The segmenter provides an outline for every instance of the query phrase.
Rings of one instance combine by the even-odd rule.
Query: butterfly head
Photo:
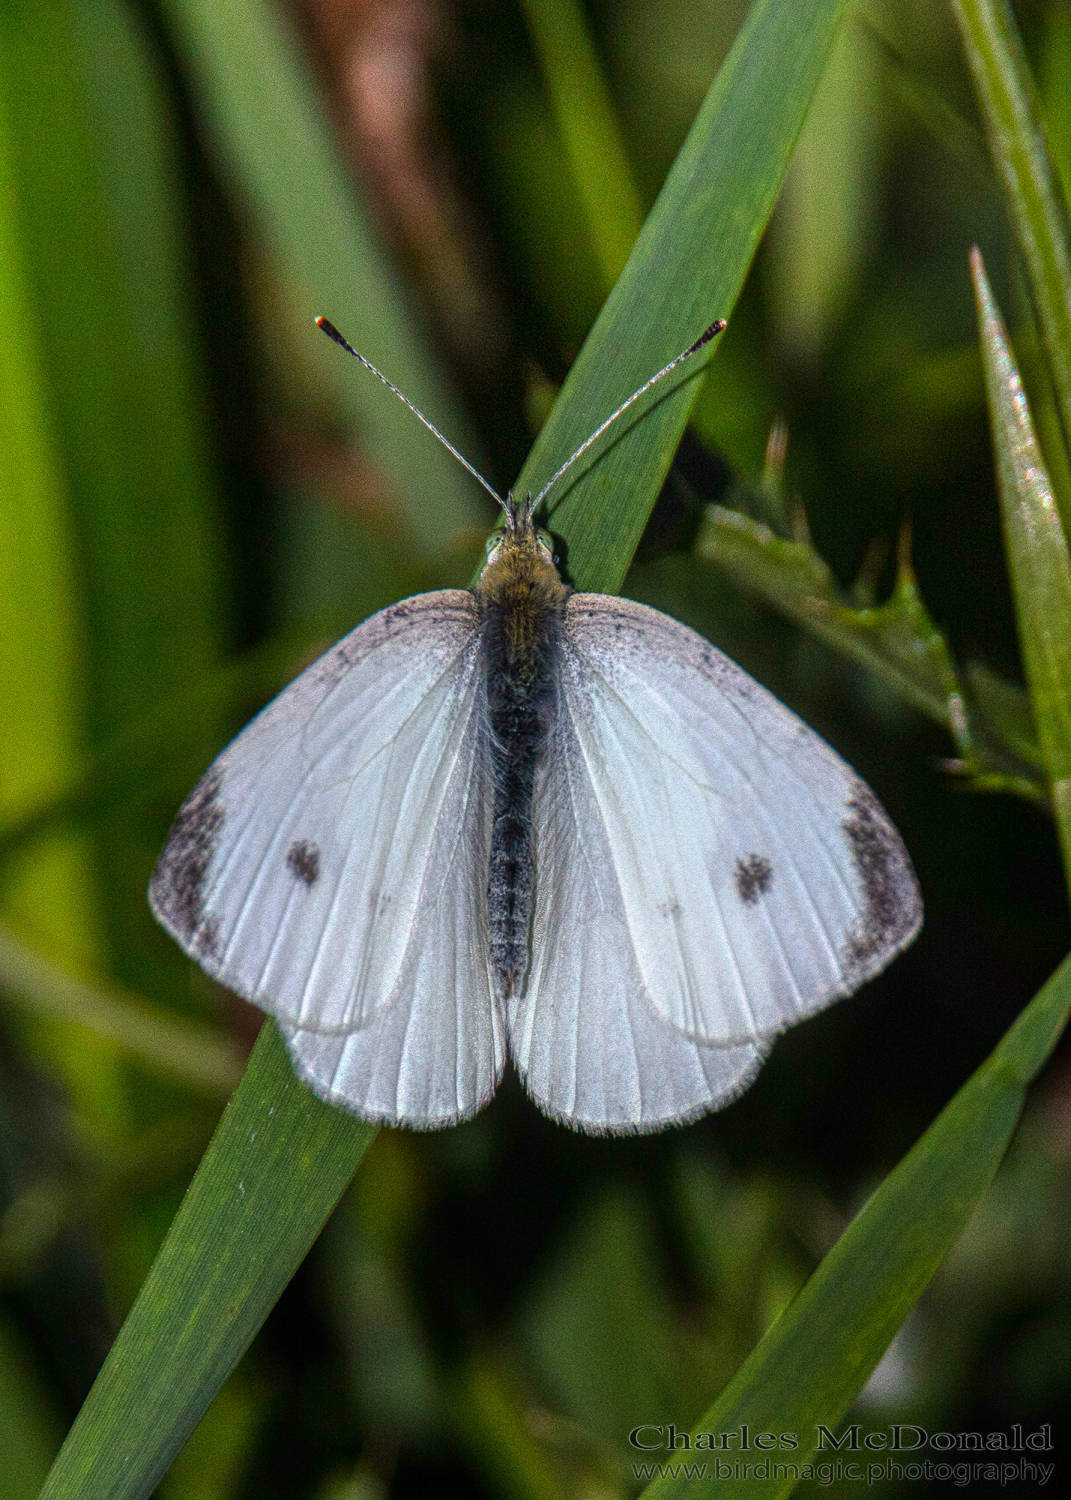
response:
[[[530,586],[556,594],[562,587],[556,565],[557,560],[551,535],[534,524],[535,503],[530,493],[518,500],[510,493],[503,505],[505,524],[487,539],[484,567],[479,580],[478,591],[486,597],[497,592],[504,586],[526,580]]]
[[[487,539],[485,550],[485,570],[511,556],[515,558],[525,557],[537,563],[556,565],[553,539],[549,533],[534,524],[534,514],[537,503],[528,492],[521,501],[510,493],[503,504],[504,524]]]

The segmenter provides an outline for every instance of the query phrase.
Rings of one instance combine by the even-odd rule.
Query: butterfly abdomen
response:
[[[547,554],[529,526],[528,533],[506,538],[482,577],[477,592],[484,623],[484,645],[492,779],[493,815],[488,886],[491,968],[497,991],[506,998],[519,992],[528,960],[529,923],[533,878],[532,847],[532,803],[537,765],[543,752],[554,712],[561,615],[568,594]]]

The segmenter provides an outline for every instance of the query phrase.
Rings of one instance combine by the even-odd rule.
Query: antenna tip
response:
[[[316,326],[337,344],[348,352],[353,353],[353,349],[333,324],[325,316],[321,315],[315,318]]]
[[[728,326],[725,319],[716,319],[686,351],[686,355],[691,355],[703,347]]]

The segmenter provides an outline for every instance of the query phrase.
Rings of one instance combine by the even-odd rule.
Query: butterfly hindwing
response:
[[[592,819],[602,827],[638,967],[654,1010],[689,1037],[723,1044],[742,1043],[771,1035],[864,983],[912,939],[922,918],[917,884],[900,838],[869,790],[837,755],[774,697],[691,630],[643,605],[599,595],[573,595],[563,626],[559,712],[572,725],[592,790]]]
[[[427,862],[428,874],[412,926],[412,937],[393,996],[361,1028],[294,1027],[282,1023],[296,1066],[324,1099],[357,1110],[365,1118],[417,1127],[444,1126],[472,1114],[491,1098],[505,1062],[505,1032],[500,1003],[491,988],[488,967],[487,874],[490,834],[485,767],[480,763],[486,748],[478,719],[473,715],[464,734],[459,761],[439,815],[435,841]]]
[[[554,1118],[587,1131],[613,1133],[653,1130],[692,1118],[738,1094],[756,1073],[766,1049],[764,1042],[718,1047],[695,1042],[656,1013],[639,967],[607,834],[581,745],[570,716],[559,710],[537,779],[533,828],[536,872],[530,966],[523,994],[509,1002],[510,1052],[535,1103]]]

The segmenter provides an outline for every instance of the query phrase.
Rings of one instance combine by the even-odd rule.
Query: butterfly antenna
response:
[[[532,508],[534,512],[551,489],[570,468],[626,410],[686,359],[701,349],[727,326],[725,319],[717,319],[705,330],[702,335],[651,377],[609,415],[567,460],[557,470],[538,493]]]
[[[318,316],[315,321],[318,327],[330,338],[382,382],[418,419],[471,475],[479,482],[496,501],[503,510],[507,512],[507,503],[475,468],[401,390],[364,356],[353,347],[326,317]]]

